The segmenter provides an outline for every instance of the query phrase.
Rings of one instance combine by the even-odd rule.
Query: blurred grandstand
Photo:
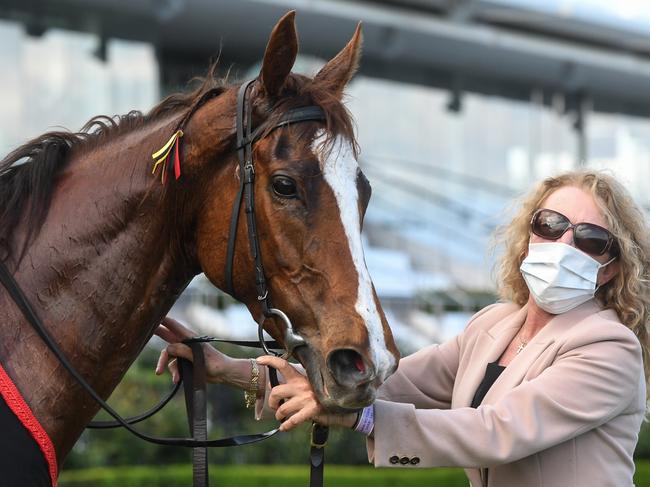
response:
[[[287,9],[296,8],[302,55],[296,70],[310,73],[345,44],[358,20],[364,20],[365,44],[360,74],[349,88],[349,106],[356,119],[362,151],[360,162],[374,189],[364,228],[367,264],[400,346],[406,353],[431,342],[445,340],[459,331],[471,313],[494,299],[494,285],[490,273],[494,259],[489,252],[491,231],[507,218],[507,204],[534,181],[550,173],[584,164],[614,171],[644,205],[649,206],[650,160],[650,96],[650,18],[643,1],[565,0],[401,0],[379,1],[305,0],[163,0],[33,0],[29,2],[0,0],[0,57],[9,68],[0,73],[0,152],[5,153],[28,137],[62,124],[74,129],[96,113],[122,113],[134,108],[147,110],[164,94],[178,88],[193,75],[204,72],[210,58],[219,53],[224,72],[233,64],[235,77],[254,76],[271,26]],[[205,332],[225,337],[254,337],[256,327],[244,309],[218,292],[201,276],[192,283],[173,310],[173,314]]]

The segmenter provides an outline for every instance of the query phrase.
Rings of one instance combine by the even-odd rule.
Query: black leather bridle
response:
[[[208,440],[207,435],[207,415],[205,359],[201,344],[207,342],[225,342],[238,345],[261,347],[268,354],[281,355],[270,350],[279,346],[276,342],[265,342],[263,338],[263,320],[259,321],[258,332],[259,342],[219,340],[211,337],[194,337],[183,341],[193,350],[193,363],[179,358],[181,379],[169,394],[150,410],[135,417],[123,418],[109,405],[100,396],[72,365],[43,324],[33,307],[3,263],[0,260],[0,280],[27,320],[63,366],[86,391],[115,421],[92,422],[90,428],[104,428],[123,427],[137,437],[153,444],[189,447],[193,448],[193,486],[198,487],[208,487],[208,475],[207,448],[235,446],[253,443],[266,439],[277,433],[277,429],[263,433]],[[285,356],[289,356],[297,346],[306,346],[305,340],[293,330],[290,320],[284,312],[272,306],[262,262],[255,218],[254,186],[255,176],[252,145],[264,135],[277,128],[300,122],[325,120],[324,112],[319,106],[311,106],[290,110],[271,127],[263,123],[252,131],[252,107],[248,97],[249,90],[255,79],[242,84],[238,92],[236,130],[239,165],[240,188],[233,204],[225,270],[226,291],[234,296],[232,275],[237,229],[242,200],[244,199],[250,249],[254,260],[256,289],[265,319],[272,317],[278,317],[285,325],[284,338]],[[164,407],[178,390],[183,381],[184,386],[191,438],[162,438],[149,435],[136,430],[132,425],[151,416]],[[328,437],[328,428],[314,423],[312,430],[310,462],[311,466],[311,487],[323,486],[324,447]],[[269,366],[269,377],[272,387],[278,384],[277,371]],[[200,101],[205,101],[209,97],[204,95]],[[187,120],[193,109],[183,120]]]
[[[239,161],[239,171],[240,187],[233,204],[227,249],[225,273],[226,291],[235,297],[233,282],[233,266],[238,224],[242,201],[244,200],[250,250],[253,258],[257,299],[260,303],[265,318],[278,317],[285,323],[284,344],[289,355],[295,347],[305,345],[304,340],[294,332],[291,323],[286,314],[272,306],[263,266],[256,224],[254,188],[255,174],[252,145],[264,135],[275,129],[295,123],[310,121],[325,121],[324,111],[319,106],[309,106],[288,111],[275,125],[269,126],[263,123],[252,132],[252,105],[248,98],[248,93],[256,78],[242,84],[237,94],[236,121],[237,152]],[[262,323],[259,327],[259,339],[262,344]]]

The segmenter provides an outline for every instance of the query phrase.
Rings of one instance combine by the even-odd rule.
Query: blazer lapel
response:
[[[481,404],[494,403],[510,390],[522,383],[527,372],[549,346],[553,344],[558,336],[600,310],[595,300],[591,300],[567,312],[559,315],[551,319],[510,363],[497,379],[487,393]],[[515,336],[512,334],[511,339]]]
[[[475,393],[485,374],[487,364],[496,360],[500,357],[523,323],[526,316],[527,305],[514,313],[505,317],[488,330],[481,330],[475,341],[467,366],[466,371],[455,395],[452,407],[466,407],[470,406]]]

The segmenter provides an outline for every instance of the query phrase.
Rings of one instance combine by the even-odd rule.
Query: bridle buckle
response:
[[[329,428],[321,425],[313,421],[311,429],[310,438],[311,447],[318,448],[320,449],[326,447],[328,440]]]

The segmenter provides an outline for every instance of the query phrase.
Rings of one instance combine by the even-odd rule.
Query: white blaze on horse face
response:
[[[394,357],[387,351],[382,323],[374,298],[372,283],[365,261],[362,243],[359,213],[357,181],[359,167],[350,144],[340,137],[335,142],[326,159],[321,161],[321,165],[324,178],[331,188],[338,204],[343,229],[347,238],[353,262],[358,275],[358,294],[355,308],[367,327],[370,347],[370,353],[376,368],[377,375],[383,380],[388,372],[394,366]],[[318,148],[325,138],[325,131],[321,130],[317,134],[312,146],[314,153],[318,153]]]

